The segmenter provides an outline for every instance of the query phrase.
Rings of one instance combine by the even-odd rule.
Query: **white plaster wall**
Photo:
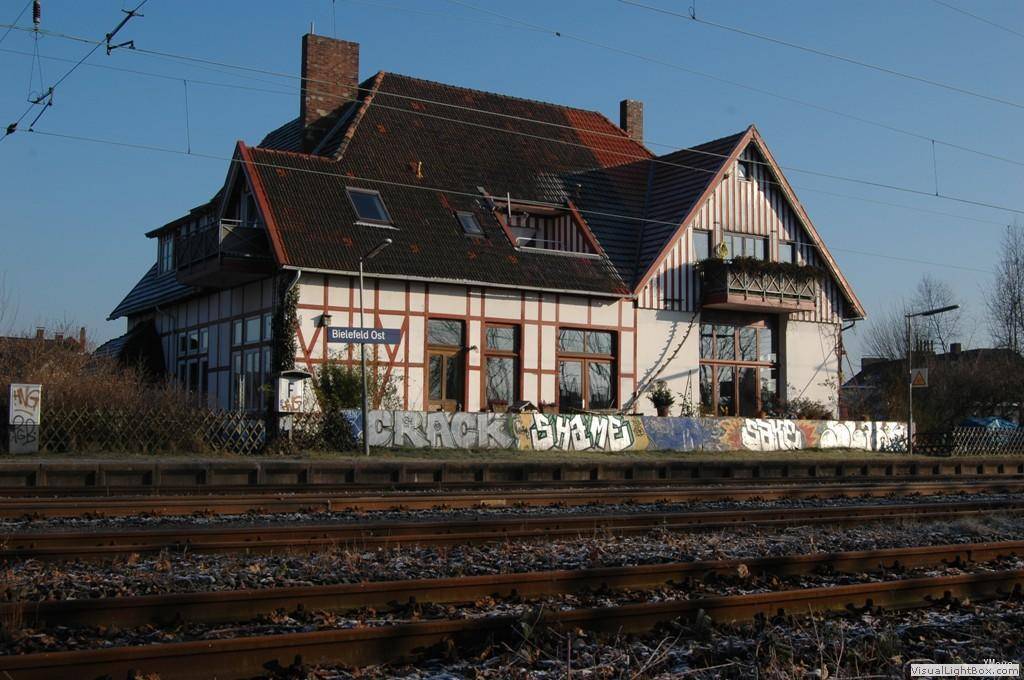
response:
[[[782,320],[781,325],[785,330],[781,335],[783,341],[782,352],[783,363],[782,378],[785,387],[787,399],[808,398],[822,403],[836,411],[839,374],[836,350],[840,327],[836,324]]]
[[[699,316],[688,312],[662,310],[638,309],[637,314],[637,379],[639,387],[645,385],[661,367],[666,366],[657,379],[666,381],[671,391],[682,393],[689,391],[691,398],[696,405],[699,400]],[[647,415],[656,415],[656,410],[646,396],[641,395],[634,405],[635,411]],[[681,342],[682,346],[671,362],[665,363]]]

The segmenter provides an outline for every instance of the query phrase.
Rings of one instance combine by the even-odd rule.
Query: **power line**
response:
[[[857,183],[930,197],[935,197],[982,207],[1024,213],[1018,209],[914,189],[789,166],[779,166],[786,170],[819,176],[826,178]],[[586,144],[498,127],[386,104],[377,100],[371,105],[395,111],[533,139],[583,148],[591,148]],[[439,105],[457,109],[487,114],[575,131],[581,131],[571,126],[474,108],[440,101],[403,95],[381,90],[376,94],[402,99]],[[608,149],[608,153],[630,160],[642,160],[658,164],[712,174],[718,171],[644,155]],[[267,93],[294,95],[297,91],[276,90],[209,81],[191,80],[195,83]],[[95,67],[178,81],[178,77],[125,68],[90,64]],[[347,102],[355,102],[359,99],[314,90],[313,93]],[[592,134],[622,140],[622,133],[582,130]],[[727,155],[696,149],[685,149],[694,153],[728,159]],[[965,219],[976,219],[983,222],[989,221],[936,211],[923,211]],[[774,180],[765,180],[766,183],[782,187],[781,183]],[[750,161],[757,164],[769,166],[765,161]],[[294,79],[300,78],[291,74],[279,74]],[[889,204],[908,209],[917,209],[897,204]],[[357,88],[366,91],[370,91],[374,88]],[[861,200],[856,197],[844,196],[856,200]],[[278,75],[267,70],[267,74]],[[0,48],[0,51],[14,52]],[[310,82],[324,82],[310,79]],[[252,67],[237,67],[247,69]]]
[[[911,194],[937,198],[965,204],[1023,214],[1024,210],[975,200],[869,180],[791,166],[779,166],[783,169],[839,181],[844,181]],[[588,145],[460,119],[446,117],[408,108],[391,106],[374,100],[373,106],[419,116],[431,118],[497,132],[589,149]],[[378,90],[377,95],[391,96],[402,99],[434,104],[453,108],[572,130],[576,132],[581,131],[568,125],[546,122],[526,117],[498,113],[476,108]],[[189,61],[194,61],[292,79],[302,79],[294,74],[285,74],[252,67],[228,64],[185,55],[178,55],[150,50],[139,49],[135,51]],[[659,164],[713,174],[718,171],[701,168],[663,159],[609,149],[607,152],[630,160],[644,160]],[[341,101],[354,102],[358,99],[327,92],[317,93]],[[607,133],[600,131],[587,131],[593,134],[622,140],[622,133]],[[729,156],[697,149],[686,149],[694,153],[724,158]],[[169,76],[134,70],[133,73],[164,78]],[[323,83],[328,82],[307,78],[307,82]],[[782,186],[778,181],[766,180],[770,184]],[[363,91],[370,91],[374,88],[360,88]],[[259,88],[244,88],[259,92]],[[759,164],[768,165],[761,161],[752,161]],[[233,87],[227,84],[216,84],[221,86]]]
[[[1024,38],[1024,32],[1020,32],[996,22],[983,17],[941,0],[932,0],[937,4],[974,19],[978,21],[1020,37]]]
[[[816,48],[803,45],[767,35],[703,19],[692,13],[688,15],[659,7],[645,4],[632,0],[619,0],[619,2],[662,14],[691,20],[697,23],[767,42],[847,63],[892,76],[913,81],[960,94],[1019,109],[1024,109],[1024,103],[1011,100],[909,73]]]
[[[1024,167],[1024,161],[978,149],[842,111],[727,79],[669,62],[551,29],[544,29],[528,22],[522,22],[526,28],[576,40],[590,45],[727,84],[792,103],[928,142],[932,142],[1001,162]],[[185,61],[193,64],[212,65],[233,70],[264,74],[274,77],[301,80],[301,76],[241,65],[233,64],[195,57],[137,48],[132,53],[150,55],[172,60]],[[429,103],[488,114],[493,116],[531,121],[540,124],[567,127],[544,121],[538,121],[517,116],[429,100],[417,100]],[[457,0],[447,0],[460,5],[501,17],[509,21],[518,22],[522,20]],[[45,35],[88,43],[95,41],[77,36],[53,32],[43,31]],[[646,144],[675,150],[681,147],[677,144],[667,144],[645,139]],[[334,84],[328,81],[307,78],[307,83]],[[376,5],[393,9],[409,9],[394,6]],[[319,93],[324,96],[337,97],[331,93]],[[23,27],[15,27],[19,30],[30,30]],[[596,134],[604,134],[598,131],[587,131]],[[392,96],[403,97],[393,93]]]
[[[24,14],[33,3],[34,0],[29,0],[16,17],[10,25],[8,25],[6,30],[0,38],[0,44],[4,41]]]
[[[557,37],[562,37],[595,47],[718,82],[801,106],[928,142],[933,142],[988,158],[1016,165],[1024,165],[1020,160],[969,147],[937,138],[931,135],[917,132],[805,100],[701,71],[685,66],[589,39],[585,37],[541,26],[486,8],[476,6],[463,0],[447,0],[448,2],[480,12],[500,17],[508,21],[519,23],[526,27],[539,30]]]
[[[289,166],[259,161],[249,161],[252,165],[273,169],[277,169],[342,179],[367,182],[373,184],[480,199],[482,194],[442,187],[413,184],[375,178]],[[55,138],[96,143],[125,148],[178,155],[190,158],[199,158],[237,163],[244,162],[234,157],[192,151],[188,152],[172,148],[126,142],[31,129],[32,133]],[[914,263],[991,274],[995,272],[977,268],[888,255],[859,250],[840,248],[829,248],[828,251],[849,252],[860,255],[891,259]],[[577,209],[581,214],[585,214],[651,224],[657,224],[679,227],[680,222],[641,217],[588,209]],[[522,204],[537,207],[561,209],[563,205],[546,201],[526,200],[518,200]],[[812,242],[800,244],[821,251],[826,251]]]
[[[29,108],[14,122],[8,125],[4,134],[4,138],[13,134],[24,119],[37,105],[42,107],[30,125],[29,130],[53,104],[55,90],[60,85],[80,67],[105,42],[96,42],[88,52],[54,82],[45,92],[41,92],[36,98],[32,99]],[[111,46],[111,40],[127,23],[132,17],[139,16],[139,11],[149,0],[141,0],[138,6],[131,10],[122,10],[126,15],[113,30],[105,35],[108,55],[113,48],[124,46]],[[39,30],[38,25],[33,29],[36,36],[45,32]],[[34,18],[38,20],[38,15]]]
[[[732,81],[612,46],[599,43],[566,33],[542,28],[528,22],[523,22],[525,27],[580,41],[593,46],[602,48],[746,89],[881,128],[931,143],[939,144],[994,160],[1023,167],[1024,161],[996,154],[915,132],[819,105]],[[295,80],[302,80],[302,76],[259,68],[196,57],[140,48],[135,48],[132,53],[149,55],[167,59],[254,73]],[[497,117],[531,122],[537,124],[579,131],[571,126],[467,106],[385,92],[389,96],[484,114]],[[447,1],[516,22],[521,20],[458,0]],[[50,32],[43,32],[56,37],[90,43],[95,42],[82,37]],[[679,150],[680,145],[644,140],[647,145]],[[334,93],[312,91],[321,96],[344,101],[352,101]],[[583,130],[591,134],[612,137],[621,136],[594,130]],[[330,81],[307,78],[305,83],[334,84]],[[696,149],[689,149],[695,153],[707,155],[722,155]],[[791,167],[784,168],[800,172],[814,172]],[[372,88],[356,87],[360,91],[368,91]],[[383,6],[395,9],[405,9],[392,6]],[[22,27],[16,27],[20,30],[29,30]]]

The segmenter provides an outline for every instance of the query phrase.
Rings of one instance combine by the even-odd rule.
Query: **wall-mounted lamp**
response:
[[[332,316],[328,313],[324,313],[319,316],[317,322],[317,326],[322,327],[329,327],[332,321]]]

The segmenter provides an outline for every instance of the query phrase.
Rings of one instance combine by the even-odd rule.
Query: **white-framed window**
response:
[[[798,264],[798,249],[797,244],[791,241],[780,241],[778,249],[778,261],[780,262]]]
[[[378,191],[349,187],[346,191],[360,221],[378,225],[390,226],[392,222],[391,218]]]
[[[768,238],[744,234],[728,233],[724,235],[724,239],[727,245],[729,258],[748,257],[764,260],[768,258]]]

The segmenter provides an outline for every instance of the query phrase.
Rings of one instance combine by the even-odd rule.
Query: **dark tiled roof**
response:
[[[660,156],[652,166],[647,209],[645,217],[652,221],[646,225],[639,249],[637,270],[641,274],[647,269],[708,187],[725,161],[725,157],[732,153],[747,131],[744,131],[687,149]]]
[[[359,254],[388,236],[396,242],[368,265],[368,271],[425,278],[484,282],[502,285],[621,294],[627,292],[627,280],[633,277],[636,241],[639,237],[649,152],[598,113],[445,85],[392,74],[377,74],[375,87],[340,135],[340,160],[256,148],[248,150],[278,232],[286,264],[316,269],[353,271]],[[478,186],[496,197],[564,204],[571,200],[579,209],[611,259],[569,257],[514,249],[484,203]],[[355,225],[356,217],[345,194],[346,185],[379,190],[398,230]],[[475,211],[488,238],[480,240],[466,239],[454,215],[455,210]],[[633,216],[635,221],[599,213]],[[373,178],[376,182],[359,181],[352,177]]]
[[[158,275],[156,264],[153,264],[146,273],[109,315],[107,319],[112,320],[125,316],[151,310],[156,306],[183,299],[197,293],[198,289],[180,284],[177,280],[173,271]]]
[[[125,346],[132,333],[128,332],[120,336],[111,339],[105,342],[95,349],[93,353],[94,356],[112,359],[119,359],[123,352]]]
[[[303,132],[299,117],[289,121],[267,134],[258,145],[265,148],[290,151],[301,151],[302,145]]]

